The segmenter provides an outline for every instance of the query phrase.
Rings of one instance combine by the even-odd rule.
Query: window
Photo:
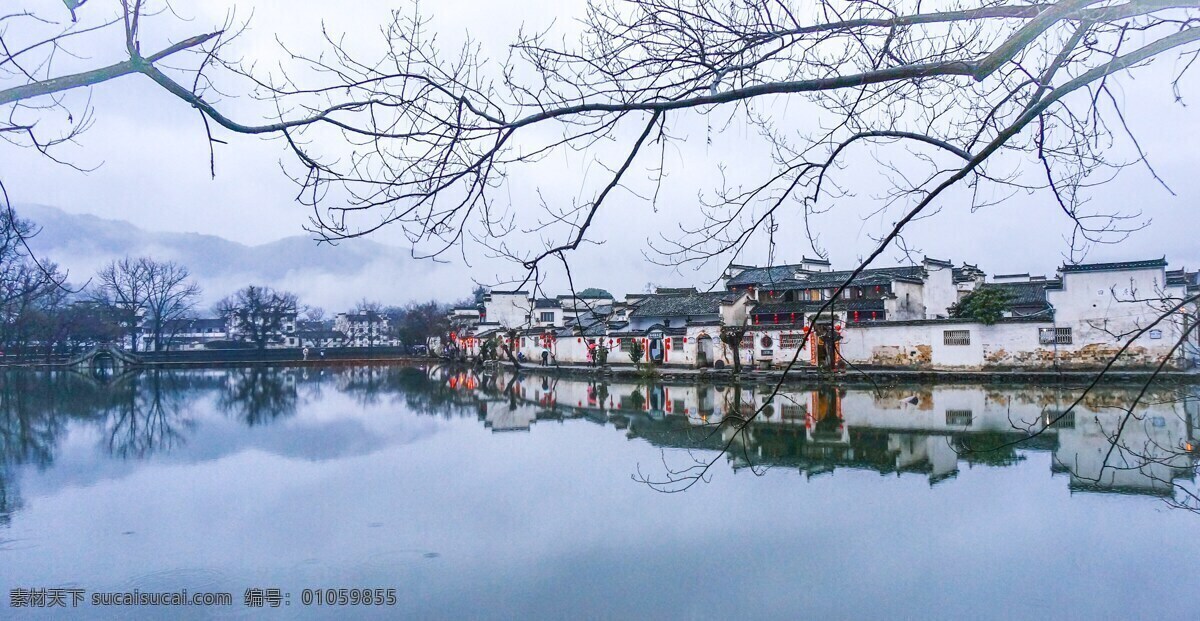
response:
[[[805,418],[805,407],[798,405],[793,405],[785,404],[781,406],[781,415],[784,420],[800,420]]]
[[[1075,429],[1075,412],[1071,411],[1064,414],[1063,412],[1055,410],[1046,410],[1043,421],[1046,428],[1055,429]]]
[[[949,346],[965,346],[970,345],[970,330],[946,330],[944,333],[944,345]]]
[[[540,312],[540,322],[554,322],[554,314],[551,310],[551,312]]]
[[[946,409],[946,424],[949,426],[970,426],[973,420],[973,414],[972,410],[956,409]]]
[[[754,335],[749,333],[744,335],[741,341],[740,346],[740,350],[752,350],[754,347]]]
[[[685,337],[674,337],[671,342],[671,349],[674,351],[682,351],[684,348],[684,343]]]
[[[635,339],[629,338],[620,339],[620,348],[622,352],[631,353],[633,349]]]
[[[803,332],[794,332],[792,333],[783,333],[780,337],[780,349],[798,349],[803,342],[804,334]]]
[[[1043,345],[1057,345],[1072,344],[1073,340],[1072,335],[1072,329],[1068,327],[1065,328],[1060,327],[1056,328],[1039,328],[1039,343]]]

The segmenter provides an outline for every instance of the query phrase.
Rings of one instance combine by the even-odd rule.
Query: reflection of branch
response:
[[[107,420],[107,448],[110,454],[123,458],[142,458],[161,450],[171,450],[185,443],[187,438],[181,431],[194,429],[195,421],[190,418],[180,418],[186,410],[181,400],[185,393],[183,387],[177,385],[177,375],[169,372],[153,371],[136,379],[145,381],[134,381],[119,385],[118,402],[111,410]]]
[[[248,369],[230,372],[226,382],[226,389],[220,396],[217,403],[223,410],[236,416],[248,425],[253,426],[272,422],[276,419],[294,415],[299,397],[294,383],[290,381],[286,374],[277,369],[253,367]]]

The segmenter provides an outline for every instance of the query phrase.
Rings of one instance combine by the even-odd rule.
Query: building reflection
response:
[[[1200,436],[1200,394],[1195,390],[1149,390],[1131,416],[1122,409],[1134,401],[1136,390],[1108,388],[1092,393],[1070,412],[1066,412],[1079,393],[1064,389],[958,386],[873,388],[828,386],[785,389],[774,395],[764,386],[582,380],[502,371],[485,373],[458,367],[409,368],[376,366],[337,368],[255,368],[145,372],[101,380],[74,373],[0,373],[0,525],[22,505],[18,476],[21,467],[51,468],[70,427],[86,428],[85,438],[98,438],[98,450],[110,459],[137,460],[182,449],[215,416],[243,428],[275,427],[327,392],[350,396],[356,403],[443,418],[471,417],[495,433],[530,431],[539,421],[584,420],[665,449],[702,449],[734,470],[787,467],[808,478],[846,469],[860,469],[902,476],[923,476],[933,486],[970,467],[1010,467],[1037,453],[1049,453],[1051,476],[1063,478],[1072,491],[1135,493],[1168,497],[1196,472],[1196,438]],[[338,436],[322,436],[323,454],[338,454]],[[372,444],[352,435],[340,441]],[[279,440],[294,445],[301,440],[287,435]]]
[[[771,396],[770,386],[729,386],[591,381],[499,372],[494,374],[434,368],[430,378],[479,400],[481,421],[493,431],[528,430],[540,420],[585,419],[624,431],[630,437],[664,448],[722,450],[732,468],[791,468],[810,478],[845,468],[925,476],[931,485],[954,478],[962,469],[979,466],[1005,467],[1020,463],[1032,452],[1050,452],[1052,476],[1065,476],[1070,490],[1171,496],[1180,482],[1194,480],[1199,399],[1194,391],[1151,390],[1130,413],[1125,410],[1136,398],[1138,389],[1101,388],[1071,407],[1081,390],[960,386],[873,388],[790,388]]]

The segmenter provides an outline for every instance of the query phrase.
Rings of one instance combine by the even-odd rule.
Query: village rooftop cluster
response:
[[[588,289],[552,298],[530,296],[529,291],[490,291],[475,305],[457,307],[450,312],[451,334],[436,346],[446,355],[468,358],[491,357],[536,363],[584,365],[605,361],[609,364],[646,364],[687,368],[778,367],[792,363],[820,368],[859,367],[952,370],[1100,368],[1115,358],[1115,366],[1153,368],[1166,359],[1165,368],[1178,369],[1200,365],[1200,331],[1195,328],[1200,311],[1194,298],[1200,291],[1200,275],[1186,269],[1170,269],[1165,259],[1062,265],[1053,277],[1024,274],[987,275],[979,266],[926,258],[916,265],[864,269],[848,283],[853,271],[833,270],[829,261],[805,258],[799,263],[766,267],[732,265],[722,276],[718,289],[660,288],[653,293],[629,294],[621,301],[602,289]],[[983,299],[1000,305],[992,317],[975,310]]]

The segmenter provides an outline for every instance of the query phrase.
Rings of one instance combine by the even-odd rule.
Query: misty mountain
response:
[[[214,235],[148,231],[128,222],[70,213],[49,206],[28,204],[17,207],[19,215],[36,223],[42,230],[29,244],[40,257],[53,261],[69,271],[72,283],[83,283],[108,261],[126,256],[150,256],[160,260],[173,260],[187,267],[203,288],[203,307],[248,284],[263,284],[296,292],[303,303],[319,305],[333,312],[347,309],[362,297],[392,305],[414,300],[461,298],[470,292],[470,280],[456,275],[453,267],[412,258],[405,250],[365,239],[349,240],[338,245],[320,244],[305,236],[293,236],[262,245],[249,246]],[[464,292],[454,289],[461,281]]]

